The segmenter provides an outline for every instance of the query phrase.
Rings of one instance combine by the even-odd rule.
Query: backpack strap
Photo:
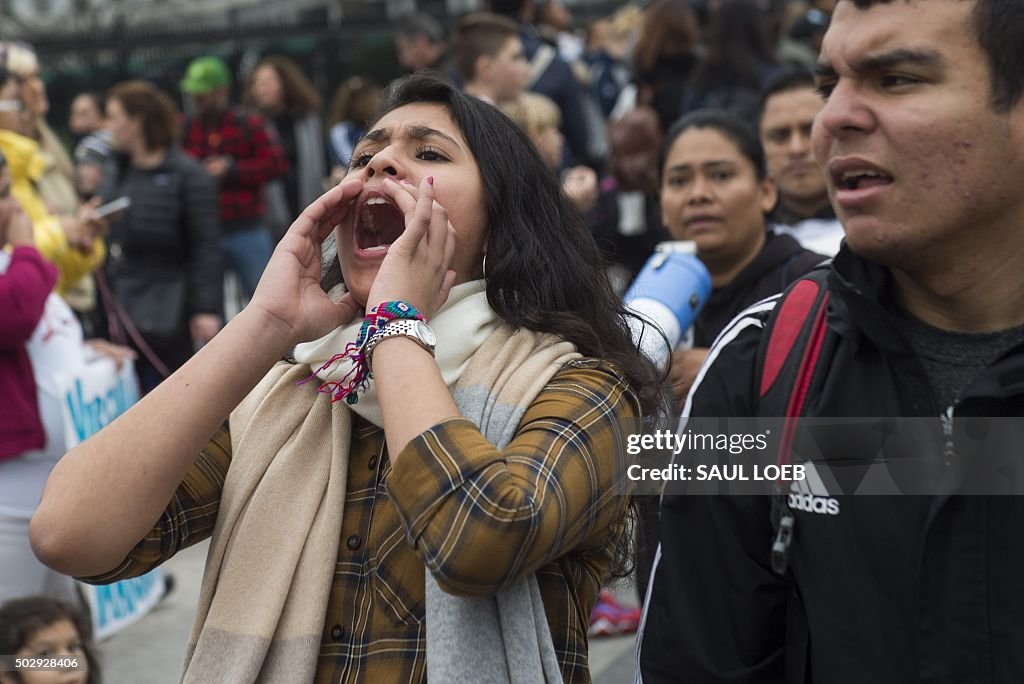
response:
[[[828,271],[825,267],[818,267],[791,285],[769,317],[766,326],[766,334],[759,350],[756,376],[758,380],[758,415],[798,418],[802,413],[826,336],[826,317],[829,295],[825,281]],[[780,464],[788,463],[789,454],[780,454]]]
[[[556,49],[545,43],[541,43],[534,55],[530,63],[530,68],[529,75],[524,90],[531,90],[536,83],[554,60],[557,54]]]
[[[803,413],[810,388],[818,367],[827,332],[826,319],[829,297],[826,281],[828,268],[823,266],[814,269],[806,276],[794,282],[785,293],[766,323],[766,335],[758,353],[757,369],[758,389],[758,415],[785,417],[777,458],[777,466],[789,464],[798,419]],[[792,543],[795,519],[787,505],[782,481],[776,481],[771,516],[775,536],[771,557],[773,570],[781,575],[787,573],[789,549]]]
[[[830,261],[818,266],[789,286],[767,320],[758,353],[755,375],[758,394],[756,416],[785,417],[777,460],[778,466],[789,463],[798,418],[803,415],[811,386],[830,356],[825,341],[836,339],[828,335],[826,320],[829,298],[827,283]],[[808,623],[799,589],[790,575],[787,584],[785,658],[786,682],[809,682],[808,658],[810,643]],[[770,520],[774,534],[770,558],[773,571],[782,576],[788,575],[790,549],[794,538],[795,517],[789,507],[784,482],[777,480],[771,500]]]

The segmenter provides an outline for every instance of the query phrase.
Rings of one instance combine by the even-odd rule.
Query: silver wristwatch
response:
[[[432,330],[425,321],[409,319],[395,319],[387,323],[367,340],[364,351],[364,356],[371,378],[372,376],[372,355],[375,348],[382,340],[396,336],[407,336],[415,341],[433,356],[435,351],[436,338]]]

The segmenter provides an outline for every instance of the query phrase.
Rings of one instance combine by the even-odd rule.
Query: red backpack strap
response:
[[[789,463],[798,417],[802,415],[827,335],[826,317],[829,297],[826,281],[828,269],[816,268],[788,289],[766,323],[766,342],[762,344],[758,359],[758,416],[785,417],[777,458],[777,466]],[[771,559],[773,570],[779,574],[786,574],[795,521],[785,502],[782,482],[776,481],[776,495],[772,497],[772,525],[776,535],[772,546]]]
[[[758,416],[797,417],[801,415],[826,336],[826,318],[829,296],[825,280],[827,269],[815,269],[811,273],[795,282],[784,294],[766,324],[766,337],[759,353],[758,366]]]
[[[804,407],[825,338],[828,297],[827,289],[812,280],[800,280],[790,291],[780,305],[779,314],[770,330],[761,378],[760,395],[762,409],[766,397],[781,377],[787,383],[776,388],[779,400],[786,391],[784,418],[797,419],[802,415]],[[785,420],[776,465],[788,465],[796,426],[796,420]]]

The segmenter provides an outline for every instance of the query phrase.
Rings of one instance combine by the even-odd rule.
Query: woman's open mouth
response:
[[[354,239],[357,253],[361,253],[365,256],[382,255],[386,253],[388,248],[405,231],[405,217],[401,211],[390,199],[379,193],[371,193],[359,206],[355,220]]]

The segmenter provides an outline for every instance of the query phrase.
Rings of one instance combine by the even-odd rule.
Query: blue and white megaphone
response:
[[[711,293],[711,277],[707,269],[696,255],[696,244],[691,241],[672,241],[660,243],[626,293],[623,301],[629,309],[643,320],[628,318],[634,341],[645,355],[663,369],[668,362],[670,354],[691,326]],[[664,337],[648,326],[654,326],[663,333]]]

